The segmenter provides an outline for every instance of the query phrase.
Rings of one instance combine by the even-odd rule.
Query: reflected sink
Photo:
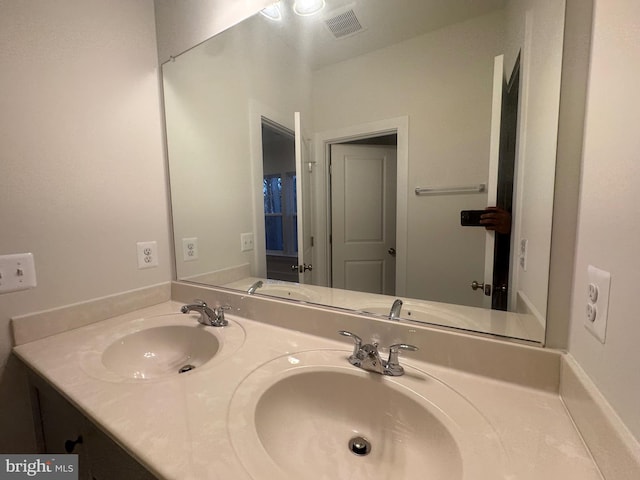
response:
[[[220,348],[220,344],[216,336],[209,333],[203,328],[188,326],[173,325],[150,328],[124,336],[109,346],[102,355],[102,361],[106,368],[122,376],[137,379],[157,378],[189,371],[204,364],[216,355]]]
[[[401,310],[400,317],[414,322],[441,325],[459,328],[477,328],[477,323],[467,316],[439,307],[435,307],[431,305],[405,301]],[[361,306],[359,310],[367,313],[371,313],[388,317],[392,303],[379,303],[377,302],[369,305]]]
[[[403,377],[386,377],[345,366],[349,352],[337,351],[315,351],[289,355],[265,364],[247,377],[236,391],[231,403],[229,417],[229,434],[237,455],[253,479],[333,479],[368,480],[398,478],[426,478],[456,480],[498,479],[502,455],[502,448],[493,429],[472,405],[454,391],[427,374],[408,367],[409,373]]]
[[[303,291],[301,288],[286,285],[270,284],[265,284],[257,290],[256,293],[288,299],[310,302],[312,301],[312,293]]]

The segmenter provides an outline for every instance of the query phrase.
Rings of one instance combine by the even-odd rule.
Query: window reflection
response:
[[[297,214],[296,191],[296,172],[288,172],[283,175],[278,174],[272,175],[265,175],[263,179],[263,189],[265,220],[266,246],[267,252],[271,254],[297,255]]]

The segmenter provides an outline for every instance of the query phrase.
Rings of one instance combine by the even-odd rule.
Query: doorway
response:
[[[266,247],[266,258],[267,278],[271,279],[296,282],[298,278],[297,272],[292,272],[291,265],[298,264],[297,205],[296,193],[297,185],[297,179],[295,161],[295,143],[293,131],[262,116],[261,128],[262,142],[263,176],[262,185]]]
[[[330,144],[329,151],[330,247],[331,287],[378,294],[395,295],[396,289],[397,137],[397,133],[383,135]]]
[[[518,54],[513,70],[503,89],[501,117],[500,144],[496,203],[497,207],[512,214],[513,206],[514,175],[515,170],[520,76],[520,54]],[[492,309],[507,311],[508,307],[511,252],[511,230],[507,233],[496,234],[495,238],[494,251]]]

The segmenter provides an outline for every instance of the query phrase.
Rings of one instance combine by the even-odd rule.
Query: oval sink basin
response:
[[[230,318],[228,327],[209,327],[198,323],[199,314],[175,314],[171,313],[141,318],[115,323],[95,337],[93,341],[80,347],[79,366],[87,373],[101,380],[113,382],[128,382],[153,381],[180,377],[185,378],[192,373],[207,369],[231,356],[243,343],[245,339],[244,329]]]
[[[229,432],[236,453],[253,479],[333,479],[368,480],[398,478],[427,478],[451,480],[500,478],[496,467],[501,461],[502,451],[495,432],[479,413],[460,395],[432,377],[415,370],[402,377],[392,378],[366,372],[350,366],[342,366],[350,352],[318,351],[290,355],[273,361],[256,370],[243,381],[232,399],[229,418]]]
[[[190,326],[173,325],[150,328],[124,336],[109,346],[102,355],[102,360],[106,368],[122,376],[138,379],[145,379],[161,377],[189,371],[204,364],[216,355],[220,348],[220,344],[215,335],[210,334],[203,329]]]

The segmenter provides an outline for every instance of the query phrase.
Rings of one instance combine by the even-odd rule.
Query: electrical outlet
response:
[[[519,263],[520,267],[525,271],[527,271],[527,262],[528,244],[528,240],[526,239],[522,239],[520,240]]]
[[[23,254],[12,254],[0,256],[0,293],[6,293],[33,288],[37,286],[34,258],[32,253],[25,253]]]
[[[253,250],[254,246],[254,237],[253,233],[242,233],[241,236],[241,251],[249,251]]]
[[[605,344],[607,322],[611,275],[610,273],[589,265],[587,273],[588,275],[588,286],[586,294],[587,299],[585,322],[585,326],[601,343]]]
[[[197,237],[191,237],[189,238],[183,238],[182,242],[183,244],[183,261],[194,261],[198,259],[198,241]]]
[[[146,242],[137,242],[137,248],[138,268],[141,269],[156,267],[158,266],[157,249],[157,241],[148,241]]]

